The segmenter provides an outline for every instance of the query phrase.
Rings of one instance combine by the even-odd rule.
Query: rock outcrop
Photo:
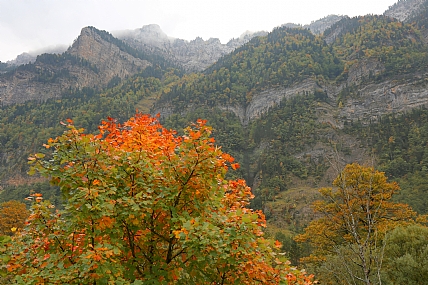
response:
[[[312,79],[308,79],[301,82],[288,87],[281,87],[265,90],[253,96],[252,100],[248,105],[245,110],[245,116],[242,120],[243,124],[246,125],[251,121],[259,117],[273,107],[279,105],[282,100],[289,99],[296,95],[300,95],[308,93],[313,93],[316,87],[317,87],[316,82]]]
[[[316,88],[319,88],[317,84],[314,80],[310,78],[299,83],[294,84],[288,87],[276,87],[267,89],[255,94],[247,106],[233,105],[220,105],[216,108],[234,113],[240,120],[242,125],[246,126],[252,121],[258,118],[269,111],[269,109],[279,105],[282,100],[286,100],[298,95],[304,94],[313,93]],[[152,114],[159,114],[164,118],[174,114],[174,108],[170,103],[166,103],[152,110]],[[182,111],[185,113],[191,110],[193,106],[187,106],[187,111]]]
[[[325,17],[315,21],[311,22],[311,24],[303,26],[303,28],[307,28],[311,30],[312,33],[317,34],[322,34],[325,30],[329,28],[334,24],[344,18],[344,16],[340,15],[329,15]]]
[[[405,21],[408,19],[419,10],[423,2],[427,1],[425,0],[404,0],[398,2],[391,6],[389,8],[387,11],[385,11],[384,15],[390,17],[395,18],[401,21]]]
[[[408,111],[414,108],[428,104],[428,74],[415,74],[408,77],[392,78],[383,82],[370,84],[359,88],[358,92],[358,96],[347,98],[339,113],[339,118],[343,121],[355,121],[359,120],[363,122],[376,121],[384,114],[395,113],[400,113]]]
[[[320,35],[321,34],[327,29],[331,27],[332,25],[341,20],[345,16],[337,15],[329,15],[325,17],[315,21],[313,21],[309,24],[305,25],[296,24],[292,23],[288,23],[281,25],[281,27],[294,28],[301,28],[308,29],[314,34]]]
[[[147,61],[135,57],[123,51],[116,45],[103,39],[95,28],[88,27],[82,29],[81,34],[69,49],[62,55],[51,55],[39,56],[33,64],[23,65],[10,72],[0,75],[0,104],[5,105],[20,103],[31,100],[44,101],[50,98],[60,97],[63,92],[70,89],[79,89],[85,87],[94,87],[101,88],[107,86],[108,82],[115,77],[124,78],[140,71],[151,64]]]
[[[7,61],[7,64],[11,66],[17,66],[30,63],[34,63],[36,60],[38,55],[45,54],[43,53],[56,54],[61,54],[67,50],[68,46],[64,45],[58,45],[56,46],[52,46],[44,48],[39,50],[27,52],[25,52],[19,55],[13,60]]]
[[[7,64],[14,66],[17,66],[30,63],[34,63],[37,57],[36,55],[33,55],[29,53],[22,53],[15,58],[17,59],[12,60],[7,62]]]
[[[238,47],[246,43],[254,37],[266,35],[268,33],[263,31],[254,33],[247,31],[238,38],[230,40],[227,44],[222,44],[219,39],[215,38],[204,40],[199,37],[191,41],[169,37],[164,33],[158,25],[153,24],[144,26],[142,28],[131,31],[117,31],[112,33],[118,38],[121,39],[133,47],[140,50],[155,49],[160,53],[171,61],[176,62],[189,72],[198,71],[202,71],[212,65],[222,56],[228,54]]]
[[[385,71],[385,67],[382,63],[375,59],[363,59],[350,66],[348,73],[348,77],[347,82],[349,84],[358,84],[362,82],[362,80],[371,78],[384,72]]]
[[[64,85],[60,83],[44,83],[35,81],[37,75],[33,72],[24,70],[16,70],[0,77],[0,105],[7,105],[17,103],[22,103],[31,100],[44,101],[49,98],[57,97],[68,84]]]
[[[122,50],[116,45],[102,38],[96,29],[91,27],[82,28],[81,34],[68,50],[67,53],[86,60],[90,63],[96,66],[99,74],[100,85],[106,85],[113,77],[117,76],[123,79],[140,71],[147,67],[150,63],[145,60],[137,58]]]

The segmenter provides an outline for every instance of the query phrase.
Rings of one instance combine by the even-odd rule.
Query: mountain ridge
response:
[[[156,47],[140,42],[123,41],[106,32],[88,26],[67,53],[60,55],[41,55],[34,65],[21,67],[0,77],[3,81],[8,76],[17,82],[21,74],[32,74],[40,85],[61,84],[68,93],[62,97],[57,93],[55,99],[37,97],[35,101],[4,105],[2,110],[0,143],[4,149],[0,155],[0,169],[5,171],[0,178],[13,177],[13,162],[23,174],[26,168],[20,164],[28,151],[35,151],[35,138],[31,147],[24,144],[25,136],[32,136],[26,126],[45,126],[41,115],[50,113],[56,120],[63,120],[70,116],[76,117],[76,123],[96,132],[96,125],[103,117],[112,116],[121,120],[131,115],[137,109],[161,114],[160,120],[169,128],[179,129],[198,118],[207,118],[214,128],[214,135],[223,148],[232,154],[242,166],[237,175],[245,178],[258,198],[254,203],[261,208],[278,193],[296,185],[327,186],[335,174],[332,162],[343,163],[368,161],[372,156],[363,134],[382,118],[406,113],[427,105],[427,75],[428,58],[423,25],[408,23],[383,15],[333,18],[333,24],[318,35],[303,27],[278,27],[266,35],[253,37],[230,53],[224,55],[202,72],[189,72],[173,53],[175,40],[168,39],[156,26],[149,27],[146,32],[160,38]],[[220,41],[197,39],[193,42],[184,43],[184,47],[212,45],[217,47]],[[103,75],[102,85],[90,80],[94,75]],[[82,69],[82,75],[68,68],[73,64]],[[22,80],[27,86],[35,83],[24,76]],[[399,173],[393,166],[387,166],[389,173]],[[19,159],[11,158],[15,152],[20,154]],[[55,125],[52,119],[48,121],[49,128]],[[45,135],[56,136],[53,130]],[[70,74],[76,78],[65,81]],[[350,131],[350,126],[360,131]]]
[[[67,51],[60,55],[56,54],[43,54],[38,56],[35,62],[20,66],[15,69],[0,76],[0,90],[1,104],[5,105],[21,103],[27,100],[38,100],[43,101],[49,98],[56,97],[61,97],[62,93],[70,89],[79,89],[85,87],[95,87],[93,86],[105,87],[113,78],[117,77],[121,79],[141,71],[151,64],[144,60],[130,56],[122,51],[117,47],[102,38],[99,31],[91,27],[82,28],[81,34]]]

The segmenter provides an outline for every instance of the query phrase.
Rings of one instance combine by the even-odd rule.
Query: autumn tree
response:
[[[16,232],[17,232],[24,227],[24,223],[29,214],[25,204],[18,201],[11,200],[0,204],[0,284],[8,284],[12,283],[11,277],[7,271],[7,264],[10,259],[10,255],[8,253],[8,247],[10,246],[11,236]]]
[[[45,200],[37,193],[31,197],[34,202],[27,226],[15,240],[9,270],[16,274],[16,281],[20,284],[311,284],[310,277],[290,266],[278,251],[281,243],[265,239],[262,229],[266,225],[263,213],[247,208],[252,197],[250,189],[243,180],[230,181],[224,179],[229,167],[235,169],[239,167],[230,155],[222,152],[210,135],[212,130],[202,121],[186,129],[183,136],[162,127],[155,118],[139,114],[122,124],[118,124],[112,119],[103,122],[99,128],[99,134],[84,134],[84,129],[77,129],[69,119],[67,126],[68,130],[58,138],[49,140],[45,147],[54,152],[43,154],[39,153],[29,158],[34,170],[52,179],[52,183],[60,187],[65,202],[63,211],[54,211],[54,206]]]
[[[0,236],[5,235],[12,236],[13,232],[23,227],[25,221],[29,214],[29,212],[26,208],[25,204],[18,201],[11,200],[11,201],[4,202],[0,204]]]
[[[10,246],[11,238],[10,236],[2,235],[0,235],[0,284],[12,284],[13,275],[9,274],[7,269],[8,267],[8,261],[10,260],[10,256],[8,253],[8,247]]]
[[[411,222],[416,214],[408,205],[395,203],[391,201],[392,196],[399,191],[399,186],[395,183],[388,182],[383,172],[376,171],[371,167],[365,167],[355,163],[347,166],[333,182],[334,188],[323,188],[319,191],[325,199],[314,203],[314,209],[319,218],[310,223],[303,234],[296,236],[297,241],[308,241],[314,249],[314,254],[303,260],[309,262],[317,262],[319,266],[327,269],[329,279],[339,284],[380,284],[380,274],[382,259],[383,240],[386,232],[400,225]],[[344,270],[339,270],[340,266]]]

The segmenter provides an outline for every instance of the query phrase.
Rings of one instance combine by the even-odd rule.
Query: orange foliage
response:
[[[29,160],[41,174],[52,177],[52,182],[60,186],[66,200],[64,216],[60,212],[52,213],[48,202],[40,200],[35,201],[25,234],[15,240],[22,253],[14,256],[9,266],[28,283],[35,274],[50,284],[110,283],[120,280],[149,282],[153,279],[165,284],[282,284],[288,280],[288,284],[312,284],[312,277],[290,266],[287,260],[277,253],[280,244],[264,238],[262,229],[266,224],[263,213],[247,208],[253,195],[244,180],[229,181],[224,178],[229,168],[235,169],[239,167],[231,156],[222,152],[211,136],[212,129],[201,119],[185,130],[185,135],[179,137],[175,131],[164,129],[156,119],[145,115],[138,114],[121,125],[111,118],[102,122],[97,135],[85,134],[68,120],[68,131],[62,136],[48,141],[48,148],[54,151],[53,159],[46,161],[39,155],[35,155]],[[52,270],[45,262],[50,262],[58,270]]]
[[[7,201],[9,202],[4,202],[0,204],[0,235],[12,235],[16,231],[23,228],[25,220],[29,214],[28,210],[26,209],[26,205],[20,202],[16,201]]]

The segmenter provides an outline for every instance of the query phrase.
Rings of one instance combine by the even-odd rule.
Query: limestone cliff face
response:
[[[362,80],[375,76],[384,72],[385,71],[385,67],[382,63],[375,59],[363,59],[352,65],[349,69],[347,83],[350,84],[358,84],[362,82]]]
[[[86,60],[97,67],[99,80],[101,85],[107,84],[113,77],[117,76],[123,79],[128,76],[134,74],[151,64],[143,59],[136,58],[122,50],[116,45],[103,39],[96,29],[89,27],[83,29],[79,37],[67,51],[70,54]]]
[[[226,45],[222,45],[219,39],[213,38],[206,41],[199,37],[195,38],[197,39],[188,42],[184,40],[177,39],[173,41],[170,47],[170,50],[176,59],[186,70],[191,71],[201,71],[205,69],[214,63],[222,56],[232,52],[234,48]]]
[[[384,68],[378,61],[363,61],[351,68],[349,72],[348,80],[337,85],[332,83],[321,86],[311,77],[290,86],[275,87],[267,89],[254,94],[251,101],[245,106],[239,105],[219,105],[218,108],[234,113],[240,120],[244,127],[252,121],[267,113],[270,109],[280,104],[281,100],[286,100],[298,95],[312,93],[316,90],[324,90],[327,94],[327,101],[318,107],[318,120],[341,129],[345,123],[359,120],[364,124],[376,121],[383,115],[393,113],[402,113],[417,107],[428,105],[428,73],[418,73],[401,76],[390,77],[381,82],[373,83],[365,83],[370,73],[374,75],[383,72]],[[174,106],[167,103],[159,106],[152,113],[160,113],[162,117],[168,117],[174,113]],[[348,87],[352,87],[355,92],[342,97],[341,92]],[[194,107],[189,105],[182,113],[191,112]]]
[[[58,78],[54,81],[44,82],[39,80],[37,72],[18,69],[10,73],[0,77],[0,105],[6,105],[20,103],[31,100],[44,101],[50,98],[55,98],[60,97],[63,92],[72,88],[93,87],[97,81],[97,74],[93,71],[87,68],[81,68],[68,65],[63,68],[68,74],[67,78]],[[35,62],[35,68],[44,72],[56,73],[61,71],[54,68]]]
[[[158,25],[153,24],[144,26],[142,28],[131,31],[117,31],[112,33],[117,37],[123,40],[133,47],[142,50],[155,49],[169,59],[181,65],[186,70],[191,72],[196,71],[202,71],[217,61],[222,56],[228,54],[238,47],[246,43],[255,36],[267,35],[267,32],[260,32],[252,33],[247,31],[238,38],[230,40],[227,44],[222,44],[219,39],[215,38],[204,40],[199,37],[191,41],[169,37],[164,33]]]
[[[315,80],[309,78],[305,80],[287,87],[276,87],[267,89],[255,94],[247,106],[233,105],[220,105],[216,108],[229,111],[235,114],[240,120],[242,125],[246,126],[252,121],[258,118],[262,115],[268,112],[270,108],[277,106],[283,100],[289,99],[295,96],[308,93],[312,93],[317,88],[319,88]],[[174,114],[174,108],[170,103],[166,103],[151,111],[152,114],[159,114],[163,117],[167,117]],[[183,113],[190,112],[194,106],[187,106],[187,110],[182,110]]]
[[[126,42],[136,48],[143,46],[154,47],[163,50],[169,49],[171,42],[173,42],[176,38],[169,37],[162,31],[159,25],[153,24],[149,24],[151,25],[146,25],[139,29],[131,30],[117,31],[113,31],[112,34],[116,37]]]
[[[390,17],[395,18],[401,21],[405,21],[408,19],[415,13],[419,10],[423,2],[427,1],[425,0],[407,0],[405,1],[400,1],[389,7],[389,8],[384,14],[385,16],[389,16]]]
[[[354,98],[348,98],[340,111],[339,116],[342,120],[349,121],[354,121],[359,120],[363,122],[376,121],[382,115],[390,113],[401,113],[412,109],[416,107],[428,104],[428,74],[415,74],[409,77],[392,78],[383,82],[364,86],[358,90],[358,96]]]
[[[60,97],[65,90],[87,87],[105,87],[111,79],[115,77],[124,78],[140,71],[151,64],[147,61],[136,58],[129,54],[123,51],[116,45],[103,39],[95,28],[84,28],[78,38],[68,50],[61,56],[50,55],[50,60],[43,60],[41,55],[33,64],[22,66],[11,72],[0,75],[0,104],[5,105],[24,102],[30,100],[35,100],[44,101],[49,98]]]
[[[312,93],[315,89],[317,87],[316,82],[312,79],[308,79],[301,82],[288,87],[277,87],[264,90],[254,95],[250,103],[246,107],[242,106],[218,106],[224,110],[228,110],[234,113],[238,118],[239,116],[241,122],[245,127],[250,122],[258,118],[262,115],[268,112],[270,108],[277,106],[283,100],[289,99],[297,95],[305,94],[305,92]]]
[[[344,18],[344,16],[338,15],[329,15],[325,17],[315,21],[313,21],[309,24],[305,25],[304,26],[292,23],[288,23],[281,25],[281,27],[294,28],[301,28],[308,29],[314,34],[318,35],[323,34],[324,31],[329,28],[334,24]]]
[[[322,34],[325,30],[329,28],[334,24],[344,18],[344,16],[338,15],[329,15],[325,17],[315,21],[311,22],[311,24],[302,27],[310,29],[312,33],[317,34]]]
[[[67,50],[68,46],[66,45],[55,45],[57,46],[52,46],[44,48],[40,50],[37,50],[29,52],[25,52],[19,55],[13,60],[7,61],[7,64],[11,66],[17,66],[30,63],[34,63],[36,60],[38,55],[45,53],[56,54],[61,54]]]
[[[60,83],[52,84],[41,83],[34,80],[36,76],[33,72],[22,70],[17,70],[13,72],[7,77],[5,76],[0,76],[0,105],[6,105],[16,103],[21,103],[30,100],[45,100],[52,97],[56,97],[56,94],[60,94],[62,87]]]

